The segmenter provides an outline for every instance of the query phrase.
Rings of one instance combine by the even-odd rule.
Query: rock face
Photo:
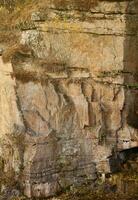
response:
[[[138,146],[138,103],[137,105],[138,93],[137,76],[138,70],[137,66],[138,62],[137,52],[138,36],[138,4],[136,0],[132,1],[100,1],[93,5],[91,1],[86,8],[82,0],[82,4],[74,3],[70,0],[64,4],[50,3],[45,11],[32,13],[32,22],[35,26],[35,29],[24,29],[22,33],[21,44],[29,46],[32,50],[31,54],[18,52],[12,59],[12,64],[4,64],[0,57],[0,122],[2,147],[0,153],[1,159],[6,160],[3,171],[14,169],[17,175],[21,174],[21,180],[25,195],[29,197],[48,197],[68,186],[81,184],[89,181],[94,182],[97,177],[97,172],[106,173],[113,171],[110,167],[108,158],[112,155],[112,151],[118,151]]]

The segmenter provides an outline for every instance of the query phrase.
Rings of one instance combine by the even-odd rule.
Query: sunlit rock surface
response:
[[[21,44],[29,46],[32,50],[32,54],[21,54],[17,53],[12,60],[12,64],[4,64],[0,59],[0,113],[1,141],[5,141],[4,146],[0,152],[2,159],[6,160],[6,164],[3,170],[14,169],[17,173],[21,169],[22,173],[20,181],[25,193],[28,197],[48,197],[65,188],[72,185],[79,185],[89,181],[94,182],[97,177],[97,173],[108,173],[112,171],[108,158],[111,156],[113,151],[119,151],[138,146],[138,110],[137,99],[138,95],[137,74],[138,73],[137,66],[138,60],[137,51],[138,9],[137,0],[132,1],[103,1],[96,4],[89,8],[72,4],[71,1],[60,7],[58,4],[49,4],[49,8],[43,12],[43,16],[38,16],[42,13],[32,13],[32,20],[35,25],[35,29],[25,29],[22,33]],[[17,138],[18,143],[13,142],[13,138]],[[22,137],[21,142],[18,138]]]

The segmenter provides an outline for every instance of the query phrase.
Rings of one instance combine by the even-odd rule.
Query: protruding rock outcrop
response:
[[[76,4],[67,3],[60,8],[58,4],[49,4],[49,8],[42,13],[38,12],[32,14],[32,20],[36,29],[24,29],[22,33],[21,44],[26,45],[33,51],[29,53],[16,52],[12,59],[12,64],[4,64],[0,59],[0,94],[0,115],[1,141],[5,140],[9,141],[13,148],[12,153],[5,156],[6,161],[17,172],[17,168],[21,166],[21,181],[24,192],[28,197],[47,197],[52,195],[66,187],[73,185],[78,185],[88,181],[93,182],[97,179],[97,173],[107,173],[111,172],[109,158],[114,150],[114,152],[138,146],[138,129],[137,122],[138,112],[136,103],[138,94],[137,77],[137,22],[138,12],[137,1],[101,1],[91,7],[84,9]],[[17,145],[11,143],[13,135],[17,137],[23,136],[22,142]],[[8,162],[7,157],[14,160]],[[2,149],[1,156],[5,155]],[[10,135],[10,139],[6,138]]]

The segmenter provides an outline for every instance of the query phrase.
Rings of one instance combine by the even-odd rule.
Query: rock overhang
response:
[[[112,149],[121,151],[127,149],[138,146],[138,129],[128,122],[127,118],[137,96],[133,96],[133,91],[138,88],[130,86],[130,81],[134,81],[133,75],[137,66],[136,50],[137,30],[131,27],[133,19],[136,19],[136,10],[130,6],[130,9],[126,10],[128,3],[124,1],[118,2],[106,2],[99,3],[96,11],[92,8],[91,12],[75,11],[71,8],[60,11],[54,7],[46,19],[42,19],[35,16],[36,29],[31,30],[24,29],[22,35],[21,43],[30,47],[33,53],[28,56],[22,55],[22,52],[13,58],[11,80],[13,77],[17,87],[12,87],[12,92],[15,88],[15,95],[17,99],[15,106],[18,110],[14,109],[15,116],[20,115],[25,128],[24,134],[25,138],[24,142],[25,146],[20,158],[24,167],[23,176],[23,185],[27,196],[44,197],[52,195],[63,188],[75,184],[80,184],[86,181],[94,181],[96,178],[97,171],[101,173],[109,173],[111,169],[108,157],[112,155]],[[130,53],[133,57],[134,61],[129,69],[126,63],[132,61],[126,58],[127,53],[125,48],[131,43],[131,49]],[[129,76],[132,69],[131,80],[127,80],[128,74]],[[5,105],[9,106],[9,114],[12,109],[5,101]],[[15,149],[16,156],[19,150]],[[124,65],[124,59],[128,60]],[[129,3],[133,6],[134,1]],[[81,17],[85,15],[85,20]],[[73,23],[71,17],[74,19]]]

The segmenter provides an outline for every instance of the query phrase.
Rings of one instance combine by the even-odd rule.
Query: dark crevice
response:
[[[133,166],[136,165],[138,166],[138,147],[133,147],[135,148],[132,148],[120,151],[121,152],[113,152],[112,156],[109,157],[109,161],[111,172],[114,173],[121,171],[132,170],[133,172]]]
[[[138,129],[138,89],[138,55],[137,57],[138,53],[138,25],[137,21],[130,21],[128,15],[126,15],[126,33],[128,33],[131,31],[135,32],[136,33],[135,37],[127,36],[127,34],[124,43],[124,70],[127,71],[131,72],[134,76],[128,76],[124,77],[124,83],[129,86],[130,90],[125,92],[126,102],[126,107],[128,115],[127,116],[127,122],[129,125],[130,126],[136,129]],[[135,9],[138,14],[138,5],[137,3]],[[130,6],[130,3],[128,3],[128,10]],[[133,2],[136,2],[136,0],[133,0]],[[132,28],[133,26],[133,30]]]

